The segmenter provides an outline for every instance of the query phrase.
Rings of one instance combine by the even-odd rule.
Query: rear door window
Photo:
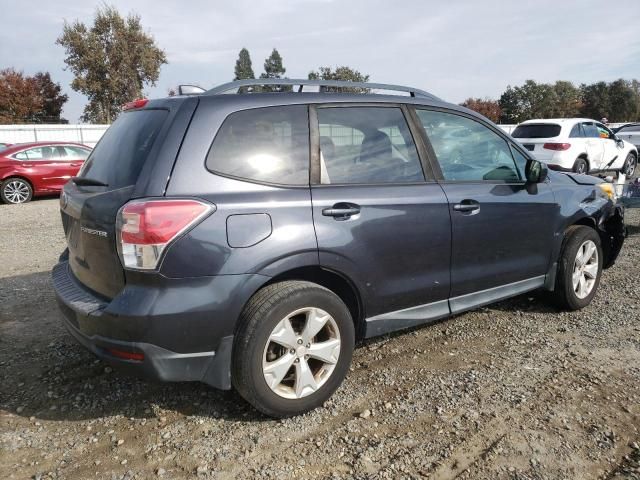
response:
[[[79,176],[88,178],[102,182],[114,189],[136,184],[139,175],[150,151],[168,115],[168,110],[152,109],[146,110],[135,110],[123,112],[105,133],[91,153],[80,172]]]
[[[241,111],[229,115],[220,128],[206,159],[206,167],[212,172],[253,181],[289,185],[309,185],[309,141],[308,108],[302,105],[261,108]]]
[[[520,125],[512,132],[512,137],[517,138],[550,138],[557,137],[561,131],[561,126],[556,124],[523,124],[525,125]]]
[[[324,107],[317,110],[320,138],[321,183],[328,184],[414,183],[424,181],[424,176],[413,139],[401,109],[397,107]]]
[[[65,146],[64,148],[66,152],[66,156],[70,159],[75,160],[83,160],[87,158],[90,153],[90,150],[84,149],[79,147],[69,146]]]
[[[597,127],[592,123],[583,123],[582,125],[585,137],[590,138],[600,138],[600,134]]]

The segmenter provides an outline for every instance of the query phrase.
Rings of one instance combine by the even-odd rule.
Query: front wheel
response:
[[[637,165],[637,159],[635,155],[631,153],[629,153],[621,170],[621,172],[625,175],[631,180],[634,176]]]
[[[272,417],[285,417],[301,414],[322,405],[341,384],[350,366],[355,340],[354,326],[349,310],[339,297],[329,290],[316,284],[302,281],[286,281],[267,286],[254,295],[245,308],[240,319],[240,325],[234,340],[232,363],[232,383],[239,393],[258,410]]]
[[[582,158],[578,158],[574,164],[573,169],[574,173],[583,174],[587,174],[589,169],[588,164],[586,160]]]
[[[595,295],[601,277],[603,261],[603,257],[600,238],[595,230],[586,226],[573,226],[568,229],[559,262],[555,290],[555,296],[560,306],[569,310],[576,310],[586,307],[592,300]]]
[[[20,178],[9,178],[0,185],[0,197],[4,203],[15,204],[25,203],[31,200],[33,195],[33,190],[31,186],[27,181]]]

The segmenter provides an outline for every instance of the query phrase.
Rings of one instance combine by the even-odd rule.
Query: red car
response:
[[[71,177],[75,176],[85,160],[91,152],[91,148],[81,144],[66,142],[36,142],[32,143],[14,144],[0,151],[0,198],[5,203],[15,204],[29,202],[33,197],[59,193],[64,185]]]

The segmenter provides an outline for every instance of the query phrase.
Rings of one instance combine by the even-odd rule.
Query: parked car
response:
[[[5,149],[10,146],[11,146],[11,144],[2,142],[0,142],[0,151],[4,150]]]
[[[595,173],[605,171],[620,171],[631,177],[634,173],[638,162],[638,150],[634,145],[618,137],[605,125],[597,121],[588,119],[573,118],[566,119],[529,120],[519,124],[512,134],[526,149],[533,153],[535,158],[546,163],[551,169],[581,173]]]
[[[110,364],[166,381],[200,381],[221,389],[235,388],[245,399],[265,414],[278,417],[303,413],[324,403],[344,380],[357,340],[427,323],[534,289],[548,289],[563,308],[579,309],[592,302],[603,270],[614,263],[624,239],[623,209],[615,204],[612,185],[590,176],[550,172],[524,148],[485,117],[416,89],[386,85],[392,94],[326,92],[326,87],[360,88],[365,93],[382,86],[373,84],[314,80],[246,80],[225,85],[201,94],[132,102],[106,132],[78,176],[65,185],[61,198],[61,215],[68,246],[51,275],[67,329],[81,344]],[[257,84],[295,86],[277,93],[228,94]],[[320,86],[320,92],[303,92],[309,85]]]
[[[35,196],[58,194],[69,179],[76,175],[91,151],[89,147],[81,144],[62,142],[37,142],[11,145],[0,151],[0,198],[5,203],[16,204],[28,202]]]
[[[613,129],[614,134],[619,138],[628,142],[634,145],[636,149],[640,150],[640,123],[629,123]]]

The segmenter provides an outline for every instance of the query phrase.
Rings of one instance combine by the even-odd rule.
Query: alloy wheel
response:
[[[272,391],[281,397],[289,399],[300,399],[313,393],[325,384],[335,369],[340,353],[341,342],[339,330],[336,322],[332,316],[324,310],[313,307],[305,307],[289,314],[278,323],[270,334],[264,350],[262,367],[265,381]]]
[[[591,293],[595,285],[599,269],[598,252],[595,243],[591,240],[587,240],[579,247],[576,255],[572,277],[572,281],[574,292],[579,299],[583,299]]]
[[[634,156],[630,156],[627,161],[626,166],[624,170],[624,174],[628,177],[632,177],[635,172],[637,161],[635,157]]]
[[[10,180],[4,187],[4,198],[11,203],[16,204],[23,203],[27,201],[29,197],[30,191],[29,187],[24,181],[18,180]]]

